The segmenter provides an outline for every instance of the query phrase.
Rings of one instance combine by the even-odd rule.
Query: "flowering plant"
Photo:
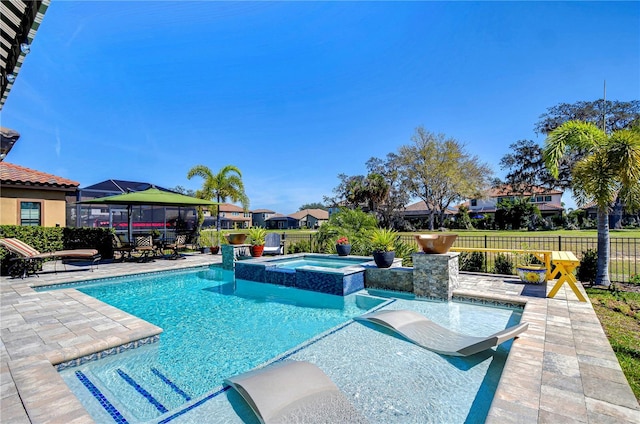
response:
[[[337,239],[336,244],[341,245],[345,245],[349,244],[349,242],[348,238],[343,236]]]

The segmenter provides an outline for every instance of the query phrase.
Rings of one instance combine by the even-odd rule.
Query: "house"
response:
[[[288,216],[295,219],[298,223],[298,227],[301,228],[317,229],[319,226],[328,221],[329,217],[328,211],[321,209],[304,209]]]
[[[268,230],[269,229],[291,229],[302,228],[317,229],[319,226],[328,221],[329,217],[329,212],[321,209],[306,209],[287,216],[276,214],[266,220]]]
[[[258,227],[267,228],[267,219],[268,219],[276,214],[276,212],[268,209],[257,209],[252,211],[252,227]]]
[[[241,207],[227,203],[222,203],[219,205],[220,217],[220,225],[222,229],[249,228],[252,222],[252,214],[250,211],[246,211]],[[215,223],[216,216],[215,211],[211,211],[211,216]],[[207,222],[208,218],[205,218],[205,222]]]
[[[295,229],[299,228],[299,221],[290,216],[286,216],[282,214],[277,214],[277,213],[269,217],[266,221],[266,227],[264,228],[271,229]]]
[[[624,209],[624,204],[617,199],[611,206],[608,216],[609,224],[609,229],[622,229],[625,225],[636,224],[634,225],[640,224],[640,210],[631,213]],[[585,211],[585,217],[593,221],[597,221],[597,210],[598,210],[596,202],[592,201],[578,208]]]
[[[425,200],[422,200],[404,207],[404,210],[398,212],[399,215],[407,221],[418,228],[426,228],[430,218],[430,214],[427,208]],[[445,212],[445,216],[448,218],[454,217],[457,212],[457,207],[449,207]],[[437,212],[435,216],[439,215]]]
[[[66,196],[75,194],[80,183],[72,180],[2,161],[0,165],[0,224],[7,225],[40,226],[50,227],[66,225]]]
[[[513,200],[516,198],[525,198],[537,206],[543,217],[555,215],[561,215],[564,209],[562,205],[562,191],[540,187],[533,187],[530,191],[526,191],[522,193],[517,193],[513,191],[510,185],[504,185],[492,188],[487,192],[485,197],[476,199],[472,199],[464,203],[469,209],[469,213],[472,218],[480,218],[485,214],[495,214],[499,202],[503,200]]]

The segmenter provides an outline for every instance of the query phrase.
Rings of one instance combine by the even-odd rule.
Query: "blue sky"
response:
[[[110,178],[151,182],[160,186],[198,188],[202,180],[185,178],[189,168],[201,163],[216,171],[228,164],[240,167],[252,208],[269,208],[289,215],[305,203],[320,201],[338,184],[337,174],[366,174],[365,162],[372,156],[383,158],[409,141],[417,125],[465,142],[467,150],[492,166],[497,176],[504,176],[498,165],[511,143],[521,139],[545,140],[532,132],[539,116],[557,103],[601,99],[605,78],[608,100],[640,99],[640,3],[634,2],[207,2],[138,1],[76,2],[53,0],[2,112],[2,124],[22,134],[6,161],[77,180],[84,187]]]

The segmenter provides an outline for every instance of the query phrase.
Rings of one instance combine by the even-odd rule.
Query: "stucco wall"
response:
[[[20,225],[19,214],[19,203],[22,201],[40,201],[42,204],[41,215],[42,213],[42,226],[51,227],[56,225],[65,226],[66,220],[66,211],[65,192],[61,191],[29,189],[22,189],[10,188],[3,186],[0,192],[0,224],[5,225]]]

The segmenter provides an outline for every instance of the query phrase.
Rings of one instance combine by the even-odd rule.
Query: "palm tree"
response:
[[[546,141],[543,153],[545,164],[553,176],[557,178],[562,159],[577,154],[579,158],[572,169],[572,188],[579,205],[594,201],[597,207],[598,249],[597,274],[595,284],[610,286],[608,267],[610,254],[609,249],[609,230],[608,213],[613,203],[618,199],[631,211],[640,207],[640,127],[617,131],[609,135],[592,124],[578,121],[568,121],[550,133]]]
[[[249,206],[249,200],[245,193],[243,184],[241,171],[235,166],[229,165],[224,166],[215,176],[210,169],[203,165],[197,165],[188,172],[187,177],[190,179],[195,176],[201,176],[204,180],[202,188],[196,192],[196,197],[209,200],[214,200],[220,203],[229,200],[233,202],[240,202],[246,211]],[[216,208],[216,229],[219,236],[220,228],[220,211],[219,204]],[[199,228],[202,223],[199,218]],[[218,243],[221,238],[217,237]]]

